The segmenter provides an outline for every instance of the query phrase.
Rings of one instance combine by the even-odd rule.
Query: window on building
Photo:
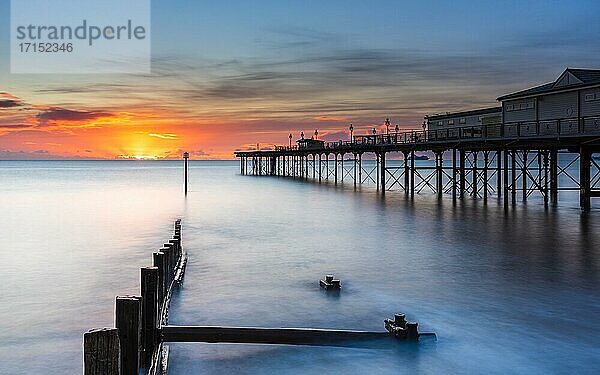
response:
[[[448,125],[454,125],[454,120],[452,119],[450,120],[448,120]]]
[[[460,118],[459,120],[459,124],[466,124],[466,118]]]

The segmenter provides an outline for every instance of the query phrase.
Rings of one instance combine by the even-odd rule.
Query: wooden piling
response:
[[[117,296],[115,310],[115,326],[118,330],[121,352],[121,371],[120,375],[139,375],[140,361],[141,312],[141,297],[135,296]]]
[[[147,368],[150,366],[154,350],[158,342],[157,332],[158,324],[158,267],[145,267],[141,269],[141,278],[142,314],[142,345],[143,349],[142,362],[142,367]]]
[[[94,329],[84,333],[84,375],[120,375],[120,355],[121,357],[120,348],[119,337],[117,328],[103,328],[99,329]]]
[[[587,147],[581,146],[579,151],[580,157],[580,200],[580,208],[584,211],[589,211],[591,207],[591,175],[590,171],[591,163],[591,153]]]

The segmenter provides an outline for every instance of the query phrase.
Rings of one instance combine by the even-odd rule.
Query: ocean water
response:
[[[455,204],[447,197],[439,203],[430,193],[407,200],[402,192],[389,192],[383,197],[371,186],[355,189],[352,184],[310,183],[274,177],[240,176],[237,162],[191,162],[189,196],[182,195],[182,163],[149,161],[65,162],[0,162],[0,240],[3,245],[0,254],[0,374],[78,374],[82,368],[82,335],[87,329],[113,325],[114,296],[139,292],[139,268],[151,264],[151,255],[171,234],[172,220],[182,217],[184,246],[190,255],[184,286],[173,298],[170,323],[177,324],[334,328],[383,330],[383,319],[401,311],[418,322],[421,330],[437,332],[438,340],[371,348],[334,348],[264,345],[207,344],[171,344],[170,374],[318,374],[561,373],[593,374],[600,372],[600,246],[600,208],[584,216],[579,211],[577,193],[561,193],[559,206],[545,209],[536,195],[506,212],[493,197],[487,203],[469,198]],[[343,288],[339,296],[322,293],[316,281],[328,272],[342,279]]]

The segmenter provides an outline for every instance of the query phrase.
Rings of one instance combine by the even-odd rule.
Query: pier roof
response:
[[[439,120],[448,118],[465,117],[470,116],[483,115],[493,113],[499,113],[502,111],[502,107],[491,107],[487,108],[473,110],[458,112],[448,112],[450,113],[431,115],[425,116],[425,119],[430,120]]]
[[[557,79],[556,81],[548,83],[502,96],[496,99],[500,101],[544,94],[566,90],[585,87],[589,86],[600,85],[600,70],[567,68]]]

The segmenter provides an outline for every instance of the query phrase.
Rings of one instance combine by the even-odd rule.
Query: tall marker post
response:
[[[188,189],[188,166],[189,152],[185,152],[183,153],[184,165],[184,189],[185,195],[187,195]]]

